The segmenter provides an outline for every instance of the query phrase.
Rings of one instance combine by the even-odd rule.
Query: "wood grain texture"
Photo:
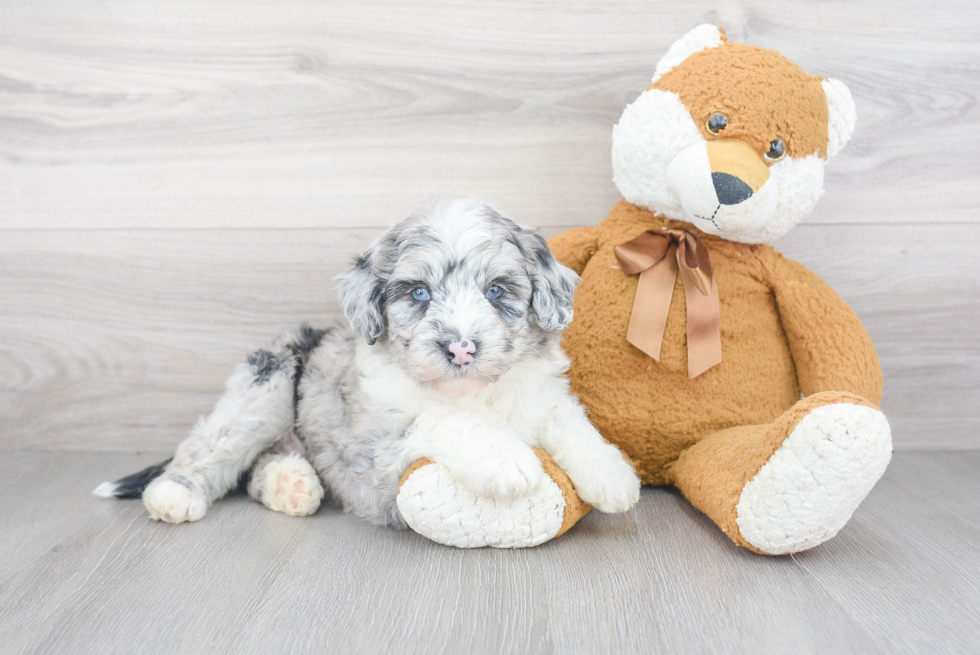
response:
[[[637,0],[550,2],[416,2],[181,0],[166,6],[130,0],[0,2],[0,448],[171,448],[213,403],[231,366],[248,352],[304,319],[323,324],[339,315],[329,279],[381,229],[435,194],[480,193],[525,224],[544,226],[545,234],[601,220],[618,197],[610,179],[610,132],[621,111],[648,83],[656,62],[672,41],[701,21],[722,23],[732,39],[779,49],[809,71],[843,79],[855,93],[860,119],[855,139],[828,168],[827,193],[809,220],[776,245],[826,278],[864,319],[879,349],[886,376],[884,408],[893,420],[898,448],[974,448],[980,446],[980,265],[975,255],[980,237],[980,128],[980,4],[951,0],[941,11],[922,0],[778,3],[771,0],[672,3]]]
[[[210,412],[232,367],[252,351],[305,320],[320,326],[342,319],[331,280],[379,233],[373,229],[333,230],[84,231],[14,231],[0,245],[0,391],[0,449],[50,448],[57,449],[168,449],[176,445],[200,414]],[[874,226],[802,226],[777,245],[824,277],[858,313],[874,338],[886,374],[884,409],[890,416],[897,448],[974,448],[980,446],[980,429],[976,409],[980,395],[980,288],[973,263],[948,259],[949,244],[956,243],[965,251],[980,251],[980,232],[970,225],[895,226],[884,235]]]
[[[98,482],[145,466],[164,454],[53,453],[21,452],[0,457],[0,639],[4,653],[247,653],[272,652],[673,653],[965,653],[980,650],[980,484],[975,475],[980,453],[898,453],[888,472],[842,532],[828,543],[795,557],[767,558],[737,548],[674,491],[646,489],[636,509],[624,515],[591,514],[565,536],[538,548],[518,551],[460,550],[439,546],[413,533],[379,529],[328,507],[309,519],[275,514],[241,496],[220,501],[200,523],[176,526],[151,522],[138,501],[107,501],[86,495]]]
[[[856,97],[861,124],[852,143],[828,170],[827,195],[813,215],[812,222],[978,222],[980,163],[980,41],[980,4],[954,0],[939,8],[922,0],[796,2],[695,0],[679,3],[632,0],[552,2],[433,2],[177,1],[163,9],[150,2],[48,0],[0,3],[0,226],[7,228],[144,228],[380,226],[431,194],[482,193],[533,224],[593,224],[616,200],[609,157],[610,129],[622,111],[648,84],[657,61],[675,39],[702,21],[722,23],[733,39],[779,49],[809,72],[844,79]]]
[[[971,224],[924,226],[800,226],[776,243],[776,247],[819,274],[844,298],[869,330],[882,365],[885,383],[882,407],[892,424],[895,448],[980,448],[980,264],[972,254],[980,245],[980,230]]]

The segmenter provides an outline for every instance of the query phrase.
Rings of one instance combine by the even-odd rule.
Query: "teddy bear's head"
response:
[[[842,82],[811,76],[775,51],[728,42],[722,29],[702,24],[673,44],[657,66],[652,85],[626,109],[613,131],[613,180],[627,201],[673,219],[690,223],[704,232],[743,243],[770,243],[790,230],[813,208],[823,190],[823,171],[826,160],[837,153],[852,136],[856,120],[855,106],[849,90]]]

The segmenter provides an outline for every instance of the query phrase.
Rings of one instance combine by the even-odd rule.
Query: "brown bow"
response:
[[[647,231],[613,249],[624,273],[640,275],[627,335],[628,341],[658,362],[678,267],[680,268],[687,306],[687,333],[689,378],[694,378],[721,362],[720,314],[717,285],[714,279],[708,252],[692,233],[682,229],[663,228],[659,231]]]

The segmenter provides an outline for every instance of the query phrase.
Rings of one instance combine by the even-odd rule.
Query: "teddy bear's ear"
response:
[[[692,30],[671,45],[667,52],[657,64],[652,83],[656,83],[662,76],[693,54],[705,49],[721,46],[727,39],[722,28],[709,24],[702,24]]]
[[[853,134],[856,124],[856,109],[854,101],[848,88],[843,82],[833,79],[825,79],[820,82],[824,90],[828,106],[828,143],[827,150],[828,158],[836,156],[849,140]]]

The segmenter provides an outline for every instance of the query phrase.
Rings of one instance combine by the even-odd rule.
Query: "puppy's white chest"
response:
[[[528,403],[520,385],[507,385],[499,387],[491,387],[477,394],[454,400],[454,406],[478,413],[499,427],[506,428],[530,444],[536,442],[536,434],[541,425],[541,417],[535,415],[533,408]]]

